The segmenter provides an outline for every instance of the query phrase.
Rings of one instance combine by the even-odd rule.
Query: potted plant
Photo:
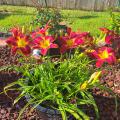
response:
[[[49,108],[48,112],[55,110],[59,111],[58,114],[61,114],[63,120],[69,119],[69,115],[72,115],[75,119],[80,120],[85,119],[83,120],[87,120],[91,119],[87,116],[82,108],[83,105],[88,105],[93,106],[96,114],[96,119],[100,118],[97,106],[93,96],[91,90],[95,87],[105,90],[110,91],[109,89],[105,87],[100,83],[99,78],[102,72],[101,70],[94,70],[94,66],[91,66],[91,61],[85,53],[81,52],[81,48],[87,44],[85,41],[86,39],[92,40],[88,33],[83,33],[73,32],[70,27],[66,29],[66,33],[62,33],[58,36],[50,35],[48,32],[50,26],[47,24],[44,28],[33,30],[35,31],[25,33],[23,29],[19,28],[13,28],[11,31],[13,35],[6,40],[7,44],[11,46],[12,53],[21,55],[20,60],[20,64],[13,67],[13,69],[20,73],[21,73],[22,77],[18,80],[8,85],[4,88],[4,92],[6,93],[9,89],[13,87],[15,89],[20,91],[20,95],[13,101],[15,105],[22,97],[27,97],[28,102],[20,112],[18,119],[20,119],[20,117],[23,112],[28,106],[33,105],[32,110],[38,107],[43,109],[45,108]],[[60,50],[60,55],[56,56],[50,56],[48,51],[52,48]],[[56,40],[60,41],[55,43]]]

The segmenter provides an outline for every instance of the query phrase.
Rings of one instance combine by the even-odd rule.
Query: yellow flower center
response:
[[[101,59],[105,59],[109,57],[109,54],[107,50],[103,50],[105,51],[99,53],[98,55]]]
[[[74,46],[72,45],[74,44],[73,40],[69,39],[71,40],[67,40],[66,42],[68,47]]]
[[[48,40],[44,40],[40,43],[40,47],[43,48],[48,48],[50,45],[50,41]]]
[[[18,39],[17,43],[18,47],[25,47],[27,45],[27,41],[26,43],[25,39],[18,37]]]

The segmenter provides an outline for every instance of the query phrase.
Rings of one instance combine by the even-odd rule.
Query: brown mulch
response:
[[[6,94],[1,94],[0,97],[0,120],[16,120],[18,116],[19,112],[26,103],[26,99],[24,98],[17,103],[17,104],[13,106],[13,104],[12,104],[14,99],[15,99],[18,94],[19,96],[19,92],[15,91],[12,91],[8,92],[8,94],[10,96],[4,95]],[[15,64],[16,64],[17,60],[17,57],[19,57],[19,56],[13,57],[13,56],[10,51],[10,49],[6,46],[1,46],[0,49],[0,67],[3,67],[5,65],[10,66],[8,65]],[[12,71],[7,70],[9,71],[1,71],[0,74],[0,92],[2,92],[5,86],[10,83],[15,81],[16,80],[20,77],[20,74],[19,76],[16,72]],[[46,120],[48,119],[47,115],[46,115],[43,113],[39,112],[36,110],[35,110],[31,113],[29,113],[30,109],[30,106],[28,109],[27,108],[21,118],[23,120]]]
[[[92,91],[95,95],[95,99],[99,109],[100,116],[100,120],[120,120],[120,102],[118,97],[118,107],[117,105],[118,110],[116,113],[115,108],[115,100],[107,93],[102,92],[96,89]],[[10,97],[12,97],[12,99],[11,99],[7,96],[3,94],[0,95],[0,120],[16,120],[18,116],[18,114],[21,108],[25,105],[26,101],[23,97],[23,99],[19,101],[19,103],[14,106],[13,105],[12,103],[13,101],[19,93],[17,92],[12,92],[14,91],[10,92],[9,93]],[[106,67],[107,71],[101,79],[101,82],[107,86],[113,89],[114,92],[119,96],[120,96],[120,66],[119,64],[117,65],[111,66],[110,65],[109,70]],[[0,49],[0,66],[8,65],[17,63],[17,57],[13,57],[10,52],[10,50],[9,48],[5,46],[1,46]],[[20,76],[13,71],[12,72],[6,71],[8,72],[3,71],[1,72],[0,73],[0,92],[4,90],[2,89],[8,84],[18,79],[19,77]],[[30,108],[27,108],[23,115],[21,119],[24,120],[46,120],[49,118],[43,113],[39,112],[36,110],[35,109],[32,113],[28,114],[30,110]],[[95,120],[94,116],[94,112],[92,109],[86,112],[91,116],[91,119]],[[53,120],[52,118],[51,120]]]
[[[106,75],[105,73],[103,77],[102,77],[101,81],[109,87],[120,97],[120,63],[117,64],[113,66],[107,66],[109,67],[105,69],[107,70]]]

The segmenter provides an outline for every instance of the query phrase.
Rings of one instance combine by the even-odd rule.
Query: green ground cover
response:
[[[68,18],[66,19],[70,22],[73,29],[73,30],[77,30],[78,29],[82,31],[89,31],[93,34],[97,34],[99,30],[97,29],[100,27],[108,27],[110,24],[110,14],[109,16],[108,12],[97,12],[89,11],[71,10],[62,10],[61,13],[63,14],[64,18]],[[31,7],[15,6],[11,6],[1,5],[0,8],[0,32],[2,31],[6,31],[10,28],[17,25],[27,25],[31,23],[35,16],[37,12],[35,8]],[[118,13],[117,13],[115,14],[120,14]]]

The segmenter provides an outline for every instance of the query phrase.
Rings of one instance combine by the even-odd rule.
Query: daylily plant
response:
[[[13,53],[19,52],[26,56],[30,55],[29,60],[24,57],[27,61],[20,61],[22,65],[18,66],[16,64],[17,69],[16,70],[22,74],[23,78],[5,87],[4,90],[5,94],[9,90],[15,85],[16,85],[18,91],[18,86],[21,93],[18,97],[14,102],[15,105],[18,102],[20,98],[27,95],[31,97],[27,100],[29,101],[25,106],[20,112],[18,119],[19,119],[22,113],[27,106],[31,105],[35,105],[31,110],[31,111],[38,106],[43,103],[49,101],[51,108],[55,108],[55,110],[59,110],[62,116],[63,120],[66,120],[70,118],[69,115],[70,114],[76,119],[80,120],[82,119],[87,120],[91,119],[83,112],[81,107],[79,108],[77,107],[84,104],[93,105],[96,114],[96,118],[99,119],[98,109],[94,99],[92,95],[89,90],[95,87],[101,89],[105,89],[100,83],[99,78],[102,72],[101,71],[93,73],[94,69],[95,68],[91,68],[90,63],[91,61],[85,53],[89,53],[97,60],[96,67],[101,67],[105,63],[112,64],[116,62],[116,57],[113,48],[111,47],[111,43],[113,40],[113,34],[107,29],[101,29],[105,35],[103,40],[107,43],[101,47],[94,45],[94,37],[91,36],[89,32],[73,32],[71,28],[66,28],[64,34],[62,30],[58,35],[52,35],[48,32],[50,27],[48,24],[43,28],[40,28],[26,33],[20,28],[15,28],[11,30],[12,36],[6,40],[7,44],[11,47]],[[47,51],[52,48],[58,48],[63,55],[56,59],[56,57],[53,59],[54,56],[44,57],[49,52]],[[73,53],[72,57],[69,57],[69,60],[66,60],[68,55],[63,54],[69,50],[77,48],[77,52]],[[34,57],[37,61],[34,65]],[[44,62],[46,64],[40,64]],[[91,48],[93,50],[88,50]]]
[[[78,47],[79,45],[83,44],[84,41],[83,40],[81,36],[79,36],[81,35],[75,32],[72,32],[71,28],[67,28],[67,35],[61,37],[60,44],[61,44],[60,51],[61,53],[65,53],[67,50]]]
[[[102,73],[102,71],[97,71],[99,72],[94,72],[91,76],[89,80],[87,80],[81,85],[80,86],[80,90],[90,89],[89,88],[90,86],[94,86],[95,83],[99,82],[99,79]]]
[[[31,33],[31,37],[34,39],[38,36],[44,36],[48,35],[48,31],[50,27],[51,28],[49,25],[49,21],[44,28],[42,27],[43,28],[39,28]]]
[[[117,62],[116,61],[116,59],[113,49],[109,47],[102,47],[96,50],[93,50],[91,53],[94,57],[95,58],[97,59],[96,66],[97,67],[101,67],[104,62],[106,62],[110,64]]]
[[[97,38],[95,38],[94,42],[95,46],[99,47],[103,47],[103,46],[112,44],[112,40],[113,34],[112,36],[113,32],[112,31],[106,28],[100,28],[101,33],[99,37]]]
[[[110,30],[106,28],[100,28],[101,31],[104,35],[104,39],[107,45],[108,44],[112,44],[113,38],[114,34],[115,35],[114,31]]]
[[[49,28],[48,23],[45,27],[45,28],[38,29],[38,30],[32,33],[33,43],[33,48],[36,48],[41,50],[41,54],[44,55],[46,55],[48,50],[51,48],[58,48],[58,45],[53,43],[55,40],[54,36],[50,35],[48,35],[48,30],[50,27]]]
[[[12,36],[10,37],[6,40],[7,44],[11,46],[13,48],[11,49],[14,54],[17,52],[19,52],[25,55],[29,55],[31,51],[30,44],[30,40],[29,36],[26,35],[22,33],[21,29],[17,28],[14,28],[10,31],[12,32]]]
[[[93,38],[90,33],[91,32],[83,32],[79,34],[79,38],[80,36],[84,42],[82,45],[83,48],[90,47],[94,45],[93,42],[94,39]]]
[[[51,35],[49,32],[49,27],[50,29],[49,22],[48,22],[45,27],[37,29],[32,32],[29,32],[29,34],[25,34],[23,30],[19,28],[14,28],[11,30],[12,36],[8,38],[6,42],[12,47],[12,51],[13,53],[20,52],[25,55],[28,55],[32,52],[30,51],[36,49],[40,50],[40,54],[44,56],[47,54],[49,49],[54,48],[58,48],[60,49],[60,53],[63,54],[67,51],[78,47],[82,48],[82,50],[86,52],[91,54],[93,57],[97,59],[96,65],[97,67],[101,67],[104,62],[111,64],[115,62],[116,62],[117,56],[118,56],[117,52],[118,52],[120,45],[120,41],[119,43],[120,37],[120,35],[117,34],[113,31],[106,28],[100,28],[101,32],[102,30],[100,37],[96,39],[97,38],[92,37],[89,32],[73,32],[71,28],[67,28],[65,33],[64,34],[60,34],[60,36],[56,37],[56,35]],[[91,49],[92,49],[92,51],[88,51]],[[55,41],[58,40],[57,42]],[[115,45],[116,43],[116,47]]]
[[[41,50],[41,54],[44,55],[46,55],[48,50],[48,49],[53,48],[58,48],[58,45],[53,43],[55,39],[54,38],[53,36],[40,36],[36,38],[35,38],[34,42],[33,40],[34,48],[37,48]]]

